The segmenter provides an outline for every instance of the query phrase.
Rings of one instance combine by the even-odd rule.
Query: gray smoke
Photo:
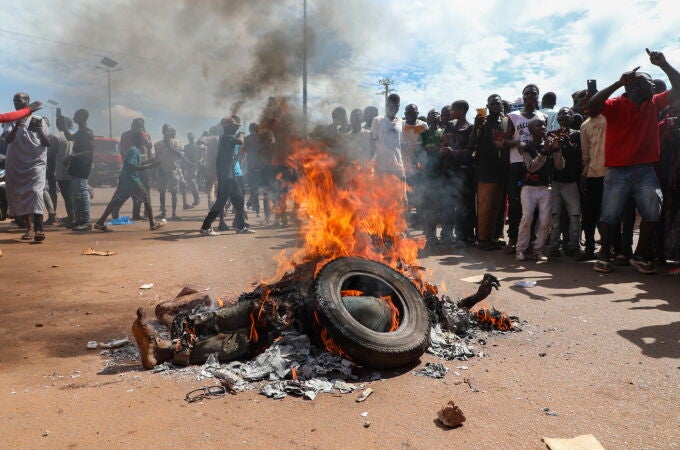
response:
[[[96,7],[72,6],[78,11],[69,15],[59,40],[80,43],[85,47],[68,49],[57,55],[48,55],[61,63],[84,66],[103,56],[97,49],[105,49],[108,56],[116,59],[123,70],[112,75],[112,89],[116,91],[118,102],[134,109],[143,102],[159,112],[190,117],[194,115],[221,117],[232,112],[238,112],[252,118],[257,118],[269,96],[286,95],[299,105],[301,93],[302,53],[302,0],[269,1],[265,0],[217,0],[205,1],[122,0],[113,2],[97,2]],[[329,106],[363,107],[367,95],[358,85],[357,75],[349,69],[368,39],[368,19],[378,17],[377,13],[358,0],[340,2],[308,1],[308,61],[310,108],[324,108],[323,115],[330,116]],[[101,73],[92,70],[79,91],[67,94],[87,96],[101,84]]]

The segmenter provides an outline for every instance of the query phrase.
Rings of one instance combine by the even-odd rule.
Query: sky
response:
[[[655,78],[668,79],[662,71],[650,64],[644,48],[662,51],[673,66],[680,68],[680,35],[673,1],[496,1],[308,0],[308,86],[310,123],[329,123],[331,110],[339,105],[349,110],[373,105],[382,110],[380,78],[390,78],[404,105],[415,103],[423,115],[461,98],[471,103],[470,119],[491,93],[515,102],[525,84],[534,83],[544,92],[555,91],[558,106],[571,106],[571,92],[585,88],[587,79],[597,79],[599,89],[616,81],[623,72],[639,66]],[[144,117],[153,139],[159,139],[163,123],[174,125],[182,141],[189,129],[199,134],[235,111],[247,122],[256,121],[269,95],[288,95],[293,108],[301,107],[302,0],[167,0],[53,1],[24,0],[0,10],[0,37],[4,46],[0,62],[0,111],[13,110],[12,97],[18,91],[28,92],[34,100],[58,102],[66,116],[83,107],[90,111],[90,126],[97,135],[109,135],[106,73],[95,68],[105,55],[119,62],[111,75],[112,134],[119,137],[134,117]],[[47,105],[40,113],[52,119],[54,111]]]

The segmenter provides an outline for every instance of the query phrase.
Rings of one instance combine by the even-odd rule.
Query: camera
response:
[[[42,126],[42,119],[41,117],[33,116],[30,120],[27,130],[33,132],[37,132]]]

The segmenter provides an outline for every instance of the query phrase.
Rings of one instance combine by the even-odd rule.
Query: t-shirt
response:
[[[216,167],[218,180],[221,180],[238,176],[242,176],[239,162],[237,157],[240,147],[242,141],[238,138],[242,135],[238,133],[235,135],[221,135],[217,148]]]
[[[607,122],[604,116],[600,114],[596,116],[587,118],[582,124],[580,128],[580,134],[582,154],[582,161],[584,169],[583,174],[586,177],[604,177],[607,172],[607,167],[605,167],[605,138]]]
[[[403,128],[404,121],[398,118],[391,120],[385,117],[377,117],[373,119],[371,127],[371,137],[376,142],[375,161],[375,170],[379,172],[388,172],[397,173],[404,177],[405,171],[402,156],[401,146],[404,141]]]
[[[564,166],[564,160],[560,153],[553,153],[551,152],[546,155],[538,153],[544,146],[535,144],[532,140],[525,145],[523,153],[523,157],[526,170],[523,181],[525,185],[534,186],[550,186],[555,168],[560,171]]]
[[[508,167],[502,146],[504,129],[503,120],[500,116],[498,121],[487,120],[482,127],[478,139],[476,153],[477,158],[476,173],[478,181],[486,183],[504,183],[507,177]]]
[[[159,168],[166,174],[171,174],[180,168],[179,163],[180,157],[175,153],[181,153],[181,144],[175,139],[170,139],[168,143],[164,140],[159,141],[154,144],[155,153],[160,158],[160,164]]]
[[[119,185],[124,186],[129,186],[132,184],[137,184],[141,185],[141,180],[138,173],[139,172],[133,169],[141,164],[141,155],[136,146],[131,146],[126,150],[122,168],[119,177]]]
[[[569,144],[560,144],[561,153],[565,161],[565,165],[563,169],[555,171],[553,175],[553,180],[565,183],[579,182],[582,170],[582,156],[579,131],[574,130],[570,130],[569,140]]]
[[[354,162],[363,166],[367,164],[372,158],[371,135],[370,131],[362,128],[358,133],[350,133],[347,135],[346,150],[345,149],[346,156],[349,160]]]
[[[610,167],[621,167],[639,164],[653,163],[659,161],[659,135],[658,120],[660,112],[670,104],[670,90],[654,96],[639,107],[624,95],[606,100],[605,105],[601,112],[607,120],[605,147],[605,166]]]
[[[404,121],[403,128],[404,139],[406,143],[406,148],[402,151],[402,155],[405,172],[407,176],[414,174],[416,170],[416,161],[415,159],[417,150],[419,147],[419,142],[418,142],[420,134],[428,128],[427,123],[421,120],[416,120],[415,124],[410,125]]]
[[[546,118],[546,128],[548,132],[556,130],[561,127],[557,121],[557,111],[551,108],[540,108],[540,112],[544,114]]]
[[[520,110],[509,112],[508,116],[509,120],[513,123],[514,131],[513,139],[522,142],[529,142],[533,139],[528,128],[528,123],[532,120],[536,118],[546,121],[546,117],[541,111],[534,111],[530,118],[523,116]],[[517,147],[510,148],[510,163],[514,163],[523,162],[524,160]]]
[[[91,169],[93,160],[94,140],[94,136],[92,132],[88,127],[83,129],[79,129],[75,134],[73,140],[72,157],[69,163],[69,175],[76,178],[87,179],[89,176]],[[83,156],[76,156],[80,154]]]

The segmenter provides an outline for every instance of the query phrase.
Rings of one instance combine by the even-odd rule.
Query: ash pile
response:
[[[469,310],[501,285],[490,273],[485,275],[476,293],[456,302],[446,296],[438,296],[435,286],[422,282],[417,267],[402,267],[398,270],[365,258],[346,257],[331,260],[314,275],[316,264],[299,266],[275,283],[261,286],[223,305],[196,290],[185,288],[176,298],[159,304],[155,311],[158,322],[148,321],[141,307],[132,329],[139,352],[129,346],[102,352],[111,367],[138,355],[144,368],[170,376],[200,380],[210,378],[218,380],[226,392],[234,393],[256,389],[265,396],[276,399],[291,395],[313,400],[320,392],[345,394],[364,389],[366,383],[380,379],[382,370],[392,369],[409,371],[426,351],[446,360],[463,360],[484,354],[476,346],[484,345],[490,333],[505,333],[519,329],[518,321],[495,310],[481,309],[472,314]]]

